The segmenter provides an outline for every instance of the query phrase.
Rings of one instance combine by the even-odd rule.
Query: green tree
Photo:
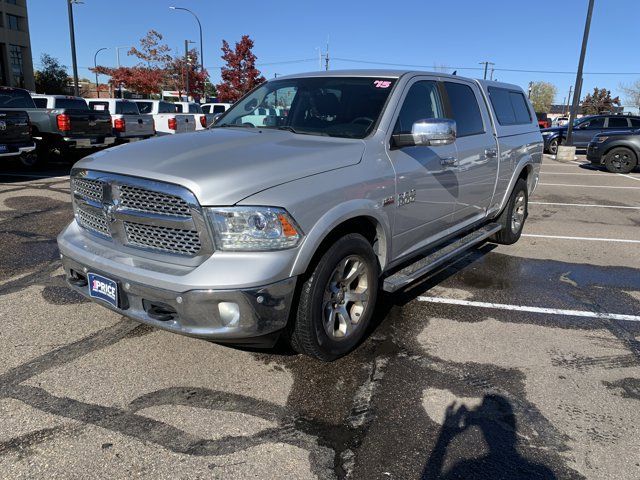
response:
[[[610,90],[594,87],[593,93],[587,94],[582,102],[582,110],[584,114],[589,115],[613,112],[615,106],[620,106],[621,104],[619,97],[612,98]]]
[[[50,94],[63,94],[68,93],[67,82],[68,84],[68,75],[66,67],[60,63],[57,59],[45,53],[40,56],[41,68],[35,72],[35,82],[36,92]]]
[[[553,84],[543,81],[531,82],[531,90],[530,99],[536,112],[548,113],[557,93],[557,88]]]

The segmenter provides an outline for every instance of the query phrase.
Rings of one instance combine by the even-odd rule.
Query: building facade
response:
[[[34,91],[35,87],[34,73],[27,12],[27,0],[0,0],[0,85],[19,87]]]

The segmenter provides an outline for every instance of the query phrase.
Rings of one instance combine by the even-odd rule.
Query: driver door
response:
[[[596,117],[579,125],[581,128],[575,128],[573,132],[573,144],[577,147],[586,147],[594,136],[604,130],[605,117]]]
[[[390,145],[388,154],[394,168],[396,177],[396,194],[394,199],[395,217],[393,232],[393,257],[398,258],[418,249],[439,237],[445,236],[451,226],[459,188],[455,168],[457,157],[455,144],[439,146],[414,146],[396,147],[389,134]],[[414,123],[420,120],[432,118],[444,118],[444,108],[438,84],[434,79],[418,79],[408,86],[396,118],[392,134],[410,134]]]

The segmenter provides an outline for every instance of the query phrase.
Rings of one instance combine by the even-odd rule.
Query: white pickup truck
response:
[[[225,112],[233,105],[230,103],[205,103],[200,106],[205,114],[220,114]]]
[[[175,102],[176,112],[180,113],[191,114],[193,115],[196,121],[196,130],[203,130],[210,126],[214,121],[215,114],[205,113],[200,105],[196,103],[192,102]]]
[[[160,100],[134,100],[141,114],[146,115],[151,115],[155,123],[156,134],[159,136],[181,133],[192,132],[196,130],[196,123],[193,115],[176,114],[175,104]]]
[[[144,139],[149,138],[155,135],[155,126],[153,117],[140,114],[137,104],[132,101],[124,99],[106,98],[90,98],[85,100],[91,110],[108,112],[111,116],[113,129],[115,135],[118,143],[127,143]]]

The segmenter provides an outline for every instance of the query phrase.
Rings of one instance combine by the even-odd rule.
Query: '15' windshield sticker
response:
[[[389,88],[392,82],[391,81],[381,80],[375,80],[373,83],[376,88],[382,88],[384,89]]]

